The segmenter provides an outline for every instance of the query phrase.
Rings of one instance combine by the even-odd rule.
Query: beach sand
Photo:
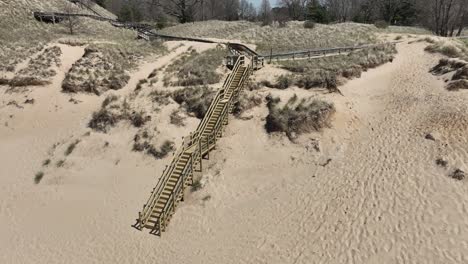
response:
[[[430,74],[428,69],[437,64],[439,57],[424,52],[425,43],[398,44],[398,54],[393,62],[371,70],[340,88],[344,96],[295,88],[284,90],[260,90],[263,96],[270,92],[283,98],[298,94],[314,96],[334,103],[337,111],[332,127],[321,132],[303,135],[293,142],[282,135],[268,135],[263,128],[268,111],[265,105],[250,110],[243,116],[251,116],[250,120],[231,119],[225,134],[205,165],[202,181],[203,189],[189,195],[177,210],[166,232],[159,237],[131,228],[138,214],[171,157],[160,160],[130,151],[135,129],[122,123],[108,134],[92,132],[87,136],[87,123],[104,98],[88,95],[75,95],[80,104],[69,103],[70,95],[61,93],[60,84],[66,72],[83,53],[83,48],[62,45],[62,65],[51,85],[32,89],[27,93],[7,93],[0,87],[0,263],[300,263],[468,263],[468,182],[455,180],[447,176],[455,167],[468,172],[468,93],[445,91],[443,80]],[[188,48],[188,44],[166,55],[147,62],[134,72],[128,85],[116,94],[125,95],[155,68],[164,66]],[[160,117],[160,137],[174,138],[179,145],[181,138],[197,126],[193,119],[183,129],[170,125],[167,117]],[[10,100],[23,101],[26,97],[36,99],[35,104],[18,108],[7,104]],[[72,154],[64,155],[67,145],[75,139],[81,140]],[[34,175],[41,170],[46,174],[40,184],[34,184]],[[439,157],[449,161],[447,168],[441,168],[434,163]],[[51,164],[43,168],[42,163],[48,157],[52,157]],[[435,137],[435,141],[424,139],[427,132]],[[61,160],[65,160],[62,167],[55,166]]]

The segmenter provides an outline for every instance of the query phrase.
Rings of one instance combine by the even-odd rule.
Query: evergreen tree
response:
[[[308,7],[307,19],[318,23],[329,23],[330,21],[330,15],[326,7],[318,2],[317,0],[312,0],[314,1],[309,2]]]

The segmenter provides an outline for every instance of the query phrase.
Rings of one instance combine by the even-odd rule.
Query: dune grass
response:
[[[164,33],[179,36],[201,37],[236,40],[257,45],[257,51],[262,54],[269,54],[271,49],[276,53],[293,50],[299,50],[330,47],[346,46],[377,42],[377,38],[375,34],[378,30],[376,26],[352,23],[346,23],[331,25],[316,24],[314,29],[304,28],[304,22],[299,22],[295,21],[287,23],[286,27],[262,26],[260,24],[244,21],[229,22],[225,21],[204,21],[202,22],[189,23],[166,28],[161,31]]]
[[[197,118],[202,119],[205,115],[216,93],[216,91],[211,88],[207,86],[200,87],[190,87],[182,89],[176,91],[171,94],[172,99],[183,107],[188,112],[194,114]]]
[[[443,40],[439,41],[436,41],[432,39],[424,39],[430,44],[424,49],[428,52],[433,53],[437,53],[441,54],[450,58],[459,58],[468,61],[468,41],[464,40],[458,40],[454,39],[450,41]]]
[[[105,133],[109,131],[112,127],[116,126],[119,122],[125,120],[131,123],[134,127],[139,128],[145,125],[146,122],[150,121],[151,117],[142,110],[137,110],[132,108],[126,98],[121,98],[114,95],[109,95],[103,102],[101,109],[93,113],[92,117],[88,124],[88,127],[96,131]]]
[[[164,82],[166,86],[183,86],[206,85],[217,83],[221,81],[221,74],[217,73],[216,71],[222,64],[224,58],[227,54],[226,48],[219,46],[200,53],[193,49],[191,49],[167,67]]]
[[[130,30],[113,27],[110,23],[98,21],[87,18],[78,18],[79,22],[74,35],[70,36],[66,27],[66,23],[54,24],[43,23],[36,21],[32,14],[33,11],[40,11],[63,12],[65,5],[70,3],[66,0],[51,0],[47,1],[35,0],[19,0],[15,1],[0,1],[0,71],[14,71],[15,67],[22,61],[43,49],[44,45],[51,42],[74,43],[78,43],[82,45],[96,42],[100,43],[98,49],[104,54],[108,53],[110,57],[123,51],[127,56],[119,61],[119,55],[113,60],[113,64],[120,68],[124,68],[129,71],[135,67],[135,62],[142,57],[154,54],[160,54],[165,52],[165,48],[158,42],[136,41],[136,33]],[[115,18],[115,16],[99,6],[95,6],[96,10],[101,14],[106,16]],[[90,14],[90,10],[78,8],[76,12]]]
[[[175,143],[169,140],[165,140],[159,147],[155,147],[153,141],[154,143],[154,135],[147,130],[143,130],[136,134],[134,138],[133,151],[144,152],[149,155],[157,159],[162,159],[166,157],[175,150]]]
[[[274,83],[267,82],[263,82],[264,86],[280,89],[285,89],[291,86],[296,85],[301,88],[308,89],[327,86],[328,83],[333,80],[337,82],[354,78],[359,78],[362,72],[393,60],[396,50],[394,45],[383,45],[372,48],[355,51],[345,55],[326,57],[310,60],[281,61],[276,64],[291,73],[279,76]]]
[[[265,129],[268,133],[279,132],[284,132],[291,139],[298,135],[315,131],[320,131],[324,128],[331,126],[331,119],[336,111],[334,105],[331,103],[316,99],[299,99],[295,94],[286,104],[281,105],[281,99],[268,96],[267,98],[269,113],[266,119]]]

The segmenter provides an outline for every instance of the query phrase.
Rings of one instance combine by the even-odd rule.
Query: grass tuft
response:
[[[80,140],[78,139],[76,140],[69,145],[65,151],[64,155],[65,154],[67,156],[71,154],[75,149],[76,147],[80,142]]]
[[[35,184],[39,184],[42,179],[43,179],[44,175],[44,174],[41,170],[41,172],[36,173],[34,179]]]
[[[216,92],[208,86],[198,87],[191,87],[175,91],[171,95],[174,101],[181,105],[185,108],[187,112],[192,113],[198,118],[201,119],[204,117],[214,97]]]
[[[267,98],[269,113],[266,119],[265,129],[268,133],[279,132],[284,132],[291,138],[297,135],[314,131],[321,131],[323,128],[331,126],[331,119],[336,111],[333,104],[323,101],[315,99],[309,103],[304,100],[298,100],[297,96],[293,96],[284,106],[280,107],[280,99],[269,96]]]

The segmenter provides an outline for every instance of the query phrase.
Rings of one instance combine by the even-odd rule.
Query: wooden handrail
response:
[[[191,174],[193,178],[194,168],[193,164],[205,153],[209,153],[212,147],[216,145],[216,138],[222,131],[224,124],[230,113],[233,98],[237,97],[243,86],[251,70],[250,65],[243,69],[242,75],[236,87],[231,87],[234,80],[239,73],[241,65],[245,62],[245,57],[241,56],[237,62],[233,70],[224,83],[222,88],[218,91],[202,121],[195,132],[184,138],[181,145],[176,152],[170,165],[166,167],[156,186],[153,190],[147,202],[144,206],[142,212],[139,213],[139,228],[141,229],[146,226],[162,193],[180,160],[181,156],[185,153],[190,153],[187,161],[182,169],[181,173],[164,206],[156,225],[159,225],[160,231],[165,227],[168,216],[168,214],[174,210],[180,195],[185,189],[184,185]],[[216,108],[219,104],[221,99],[228,100],[224,104],[220,114],[215,123],[212,131],[207,136],[202,136],[208,123],[211,119]],[[190,152],[186,152],[189,148],[193,148]]]

